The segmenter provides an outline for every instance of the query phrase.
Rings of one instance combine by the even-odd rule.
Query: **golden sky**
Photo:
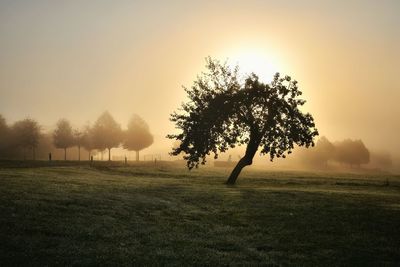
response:
[[[168,148],[172,142],[163,138],[175,128],[168,120],[169,114],[186,99],[181,85],[190,86],[198,73],[204,69],[204,57],[209,56],[222,60],[229,58],[231,63],[239,63],[245,72],[253,70],[266,80],[275,70],[297,79],[307,101],[305,109],[314,115],[320,133],[332,140],[347,138],[361,138],[370,148],[390,150],[393,154],[400,150],[399,134],[400,128],[400,67],[400,1],[176,1],[0,1],[0,112],[11,122],[29,116],[36,119],[47,128],[52,128],[60,117],[70,119],[77,127],[95,119],[106,109],[125,127],[131,113],[137,113],[146,120],[155,136],[154,150]]]

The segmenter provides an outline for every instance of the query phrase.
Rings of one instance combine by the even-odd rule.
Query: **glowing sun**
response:
[[[255,73],[259,77],[261,81],[266,82],[270,82],[276,72],[280,72],[279,66],[276,60],[273,56],[267,54],[265,51],[251,49],[253,50],[240,50],[232,53],[228,60],[229,64],[233,66],[238,65],[240,73],[246,75],[246,74]]]

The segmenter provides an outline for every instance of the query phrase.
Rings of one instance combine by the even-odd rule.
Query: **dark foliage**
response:
[[[297,81],[293,80],[288,76],[282,77],[277,73],[270,84],[266,84],[260,81],[257,75],[253,74],[248,75],[242,83],[238,73],[238,67],[232,69],[224,63],[208,58],[206,66],[209,72],[200,74],[190,89],[185,88],[190,101],[183,104],[181,113],[174,112],[171,116],[171,120],[182,133],[169,135],[169,138],[181,141],[179,147],[173,149],[171,155],[177,155],[184,151],[187,165],[190,169],[206,162],[206,157],[212,153],[216,159],[218,154],[238,145],[247,145],[245,156],[241,159],[231,176],[229,183],[234,183],[241,170],[244,166],[252,164],[252,160],[259,147],[261,147],[261,154],[269,154],[271,162],[275,157],[285,157],[292,152],[294,145],[309,147],[314,145],[313,138],[318,135],[313,118],[309,113],[304,114],[298,107],[304,105],[305,100],[297,98],[303,93],[298,89]]]

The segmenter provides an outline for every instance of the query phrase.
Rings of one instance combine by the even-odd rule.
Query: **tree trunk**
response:
[[[66,162],[67,156],[67,148],[64,148],[64,159]]]
[[[226,184],[231,185],[235,184],[236,181],[240,173],[245,166],[250,165],[252,163],[248,164],[249,160],[245,157],[244,157],[242,158],[241,158],[231,173],[227,181],[226,180]]]
[[[136,151],[136,161],[139,161],[139,151]]]
[[[33,156],[33,160],[36,160],[35,149],[35,147],[33,147],[32,150]]]
[[[80,161],[80,145],[78,145],[78,161]]]
[[[247,146],[245,156],[239,160],[239,161],[233,170],[231,174],[226,182],[227,185],[234,185],[242,169],[246,166],[252,165],[252,161],[254,156],[258,149],[258,147],[261,141],[261,137],[257,137],[261,135],[257,134],[251,133],[250,140]]]
[[[109,148],[108,150],[109,154],[108,152],[109,156],[108,154],[108,160],[111,161],[111,152],[110,154],[111,148]]]

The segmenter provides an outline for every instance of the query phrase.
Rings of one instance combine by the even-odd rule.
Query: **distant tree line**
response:
[[[358,140],[346,139],[341,141],[331,142],[325,137],[323,135],[317,142],[315,147],[307,151],[302,151],[301,156],[302,162],[309,166],[324,168],[328,167],[329,162],[348,166],[352,168],[355,167],[359,167],[362,165],[372,163],[373,166],[383,168],[387,168],[391,166],[392,162],[390,154],[385,152],[380,153],[376,152],[371,152],[365,145],[362,140]]]
[[[42,128],[36,120],[29,118],[24,119],[8,125],[4,117],[0,114],[0,158],[7,159],[31,159],[35,160],[38,148],[40,148],[42,159],[44,153],[50,153],[53,147],[63,150],[63,156],[64,160],[68,160],[68,149],[72,147],[77,147],[78,151],[78,160],[81,160],[81,150],[82,148],[88,152],[89,161],[94,151],[101,152],[102,156],[104,151],[108,151],[108,160],[111,160],[111,150],[120,146],[127,150],[136,152],[136,160],[139,160],[139,151],[150,146],[153,142],[153,137],[147,124],[142,118],[137,115],[132,116],[125,130],[116,122],[109,112],[105,112],[98,117],[93,125],[86,125],[82,128],[74,130],[69,120],[62,118],[57,122],[55,130],[51,133],[43,133]]]

